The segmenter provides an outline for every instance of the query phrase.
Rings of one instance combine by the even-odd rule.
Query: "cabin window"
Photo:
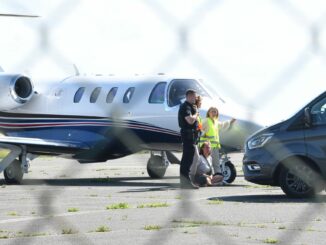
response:
[[[111,88],[107,95],[106,99],[106,103],[112,103],[116,95],[118,88],[116,87],[112,87],[114,88]]]
[[[185,100],[185,94],[187,90],[192,89],[196,91],[198,95],[200,95],[204,97],[210,97],[207,92],[196,80],[192,79],[175,79],[171,81],[171,84],[169,88],[169,96],[168,105],[171,107],[176,106],[182,103],[183,100]]]
[[[131,87],[129,88],[128,88],[124,95],[123,99],[123,103],[129,103],[133,96],[135,89],[135,87]]]
[[[149,103],[158,104],[162,104],[164,103],[165,91],[166,86],[166,82],[158,82],[160,83],[156,84],[151,93],[149,99]]]
[[[95,103],[97,100],[101,91],[101,87],[96,87],[93,91],[90,97],[90,103]]]
[[[85,87],[80,87],[76,92],[74,96],[74,103],[79,103],[85,91]]]

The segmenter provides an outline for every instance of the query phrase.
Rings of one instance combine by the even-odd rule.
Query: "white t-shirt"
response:
[[[207,159],[202,155],[200,155],[197,168],[196,175],[210,174],[214,174],[213,171],[212,164],[212,160],[211,156],[208,156]]]

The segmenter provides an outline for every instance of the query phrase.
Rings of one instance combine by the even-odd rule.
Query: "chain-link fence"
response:
[[[174,1],[145,0],[141,1],[74,1],[20,1],[3,1],[1,11],[6,12],[41,14],[41,18],[31,20],[27,19],[1,20],[3,40],[1,41],[2,65],[5,70],[26,72],[36,79],[43,77],[55,77],[74,74],[73,64],[77,64],[84,73],[123,73],[194,72],[199,74],[210,88],[228,101],[232,101],[245,107],[248,120],[262,120],[264,124],[270,124],[284,118],[323,90],[325,56],[323,44],[323,31],[326,18],[326,4],[321,1],[264,0],[228,1],[230,0]],[[296,222],[304,225],[296,229],[290,229],[277,239],[285,244],[295,243],[299,232],[310,223],[308,221],[317,213],[322,213],[324,206],[317,201],[317,205],[308,206],[303,213],[299,213]],[[192,200],[192,192],[180,191],[181,204],[174,214],[166,219],[166,227],[174,216],[186,218],[193,212],[199,212]],[[47,216],[51,212],[52,202],[61,191],[57,190],[54,194],[42,193],[39,199],[41,216]],[[123,134],[118,127],[115,135],[124,135],[120,140],[128,149],[140,143],[140,138],[130,132]],[[225,244],[238,244],[222,228],[218,227],[215,235],[207,233],[216,244],[221,237],[227,238]],[[156,233],[148,244],[160,240],[162,244],[171,242],[170,237],[163,233]],[[80,244],[93,244],[86,234],[79,234],[72,242]],[[61,227],[65,225],[74,228],[63,216],[48,225]],[[38,219],[34,219],[26,227],[37,226]],[[67,167],[62,174],[75,174]],[[201,214],[207,221],[212,218]],[[306,220],[308,223],[302,224],[299,220]],[[294,159],[303,164],[302,159]],[[33,244],[33,239],[28,241]]]

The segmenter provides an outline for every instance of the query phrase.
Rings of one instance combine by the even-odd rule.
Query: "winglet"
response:
[[[4,70],[0,65],[0,72],[4,72]]]
[[[75,71],[75,75],[78,76],[80,75],[80,73],[77,66],[75,65],[77,64],[73,64],[74,69]]]

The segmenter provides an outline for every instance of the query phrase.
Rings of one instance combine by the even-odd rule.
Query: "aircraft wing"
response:
[[[40,152],[59,153],[65,153],[69,148],[69,151],[84,150],[88,150],[89,146],[84,143],[80,142],[70,141],[66,141],[46,140],[38,138],[13,137],[2,136],[4,137],[0,137],[0,147],[1,149],[1,144],[13,145],[17,145],[18,146],[23,145],[31,149],[31,151]]]

